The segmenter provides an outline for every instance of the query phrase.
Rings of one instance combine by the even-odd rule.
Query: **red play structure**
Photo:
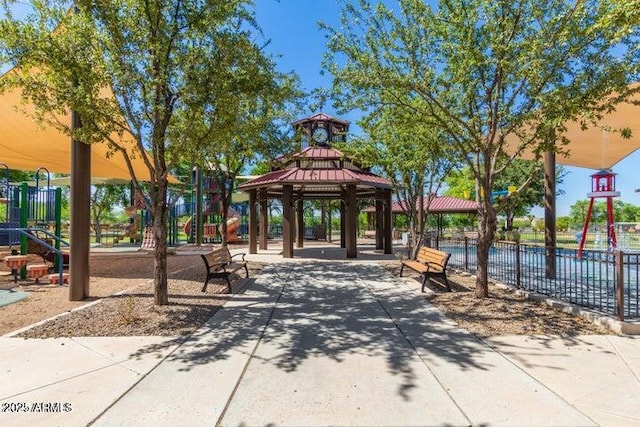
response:
[[[607,214],[607,232],[609,247],[610,250],[616,250],[617,244],[615,231],[612,198],[620,196],[620,192],[615,191],[615,174],[610,170],[601,170],[591,176],[592,182],[592,191],[586,195],[590,197],[590,201],[581,238],[578,253],[578,257],[582,257],[582,251],[584,247],[586,236],[595,198],[606,198]]]

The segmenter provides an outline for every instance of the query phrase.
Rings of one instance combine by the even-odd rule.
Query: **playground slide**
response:
[[[138,215],[139,209],[138,210],[135,206],[131,206],[126,208],[125,207],[124,211],[128,216],[132,218]]]
[[[191,229],[193,216],[189,217],[184,225],[184,231],[187,236],[191,236]]]
[[[126,228],[125,226],[126,232],[123,237],[124,238],[133,238],[137,240],[139,240],[140,232],[140,226],[141,220],[139,216],[133,219],[135,221],[128,226]]]
[[[236,243],[239,239],[237,235],[237,230],[240,224],[240,217],[233,217],[227,220],[227,243]],[[219,231],[222,231],[221,226]]]
[[[240,224],[240,217],[235,216],[228,219],[227,222],[227,242],[236,242],[239,240],[237,234],[237,230]],[[189,217],[184,226],[184,231],[187,236],[191,235],[192,221],[193,217]],[[220,226],[218,231],[222,232],[222,228]]]
[[[132,206],[124,209],[125,212],[129,217],[134,219],[133,223],[132,223],[125,227],[125,233],[117,237],[121,240],[124,240],[126,238],[131,238],[136,241],[140,241],[140,236],[141,216],[138,209],[134,206]]]

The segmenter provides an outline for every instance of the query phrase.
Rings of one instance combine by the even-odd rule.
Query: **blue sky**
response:
[[[266,38],[271,40],[270,50],[281,55],[278,62],[281,71],[294,71],[299,75],[306,90],[321,88],[329,89],[331,85],[331,78],[330,74],[321,75],[323,54],[326,50],[325,34],[317,28],[319,20],[334,26],[339,24],[340,9],[337,0],[256,0],[257,18]],[[558,216],[568,215],[570,206],[578,200],[586,199],[586,194],[591,190],[590,177],[596,170],[572,167],[567,167],[568,174],[560,188],[566,193],[557,199]],[[640,166],[640,152],[636,152],[614,166],[613,171],[618,174],[616,178],[617,188],[621,193],[621,201],[640,205],[640,193],[634,193],[635,188],[640,188],[640,174],[636,171]],[[358,112],[346,113],[339,117],[354,122],[358,120]],[[333,115],[338,115],[329,101],[323,108],[324,112]],[[317,111],[300,111],[301,118]],[[542,209],[534,210],[535,215],[542,216]]]

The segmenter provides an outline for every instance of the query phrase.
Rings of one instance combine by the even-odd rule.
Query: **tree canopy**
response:
[[[366,131],[366,136],[354,142],[341,146],[344,152],[354,157],[365,166],[376,168],[393,183],[397,198],[407,213],[409,226],[413,240],[411,247],[417,250],[425,229],[427,211],[431,200],[430,195],[437,194],[443,182],[445,175],[456,166],[452,161],[446,148],[445,135],[435,127],[425,126],[415,121],[413,116],[406,111],[380,107],[367,114],[359,121],[359,125]]]
[[[517,159],[511,162],[511,166],[502,174],[497,177],[494,184],[493,201],[500,206],[495,209],[497,213],[505,216],[505,226],[507,230],[512,230],[514,218],[528,215],[531,208],[543,206],[545,193],[543,173],[536,162]],[[458,170],[451,171],[445,179],[446,187],[445,194],[465,199],[476,198],[475,191],[475,181],[468,167]],[[565,173],[563,166],[556,166],[556,184],[562,184]],[[525,186],[514,194],[508,194],[524,185],[533,174],[534,178]],[[556,187],[556,195],[562,195],[564,191]],[[509,196],[508,202],[503,202],[504,196]]]
[[[26,17],[15,17],[12,12],[15,1],[4,2],[6,16],[0,23],[0,51],[3,63],[16,66],[16,71],[2,79],[0,90],[21,87],[24,99],[37,107],[37,120],[55,126],[75,139],[87,143],[107,141],[115,155],[124,155],[125,161],[138,156],[146,164],[150,177],[149,185],[142,186],[133,169],[129,167],[136,190],[142,193],[153,218],[153,233],[155,241],[155,304],[166,304],[168,300],[166,268],[167,216],[167,186],[172,166],[183,161],[191,150],[193,141],[178,137],[185,128],[181,117],[196,117],[192,125],[199,127],[206,118],[209,131],[239,139],[247,127],[238,129],[236,120],[230,120],[225,108],[244,93],[265,90],[265,79],[274,75],[255,75],[256,64],[265,61],[257,42],[259,29],[254,21],[251,0],[213,0],[151,1],[121,0],[76,1],[71,11],[67,2],[40,0],[31,3],[31,9]],[[70,109],[78,114],[83,126],[74,128],[54,118]],[[196,116],[191,109],[204,97],[208,97],[207,115]],[[252,54],[243,58],[236,54],[239,47]],[[134,149],[128,149],[121,141],[133,141]],[[243,105],[242,111],[250,111],[250,105]],[[208,92],[215,88],[215,100]],[[228,86],[238,82],[244,82],[238,87]]]
[[[345,2],[340,28],[327,28],[330,52],[328,62],[334,77],[334,92],[340,108],[370,111],[381,107],[405,110],[423,126],[433,126],[445,134],[446,150],[469,167],[478,188],[479,213],[478,268],[476,294],[480,298],[488,295],[487,265],[489,252],[496,230],[496,209],[489,199],[498,179],[525,147],[539,154],[545,151],[562,149],[564,124],[568,120],[597,118],[631,95],[628,84],[638,78],[638,21],[630,10],[616,1],[533,1],[453,0],[441,1],[434,7],[424,0],[399,0],[393,8],[363,0]],[[509,142],[516,147],[508,155],[506,149]],[[618,98],[607,97],[613,92],[620,93]]]

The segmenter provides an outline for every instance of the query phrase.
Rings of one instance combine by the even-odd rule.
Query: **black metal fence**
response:
[[[628,319],[640,319],[640,253],[617,251],[613,252],[586,250],[582,252],[582,257],[578,257],[578,251],[574,249],[555,248],[555,272],[546,266],[546,249],[542,246],[523,243],[500,241],[494,244],[490,251],[488,267],[488,274],[492,280],[545,295],[614,316],[621,320]],[[464,238],[439,240],[438,245],[439,249],[452,254],[448,266],[472,273],[476,272],[477,249],[475,239]]]

